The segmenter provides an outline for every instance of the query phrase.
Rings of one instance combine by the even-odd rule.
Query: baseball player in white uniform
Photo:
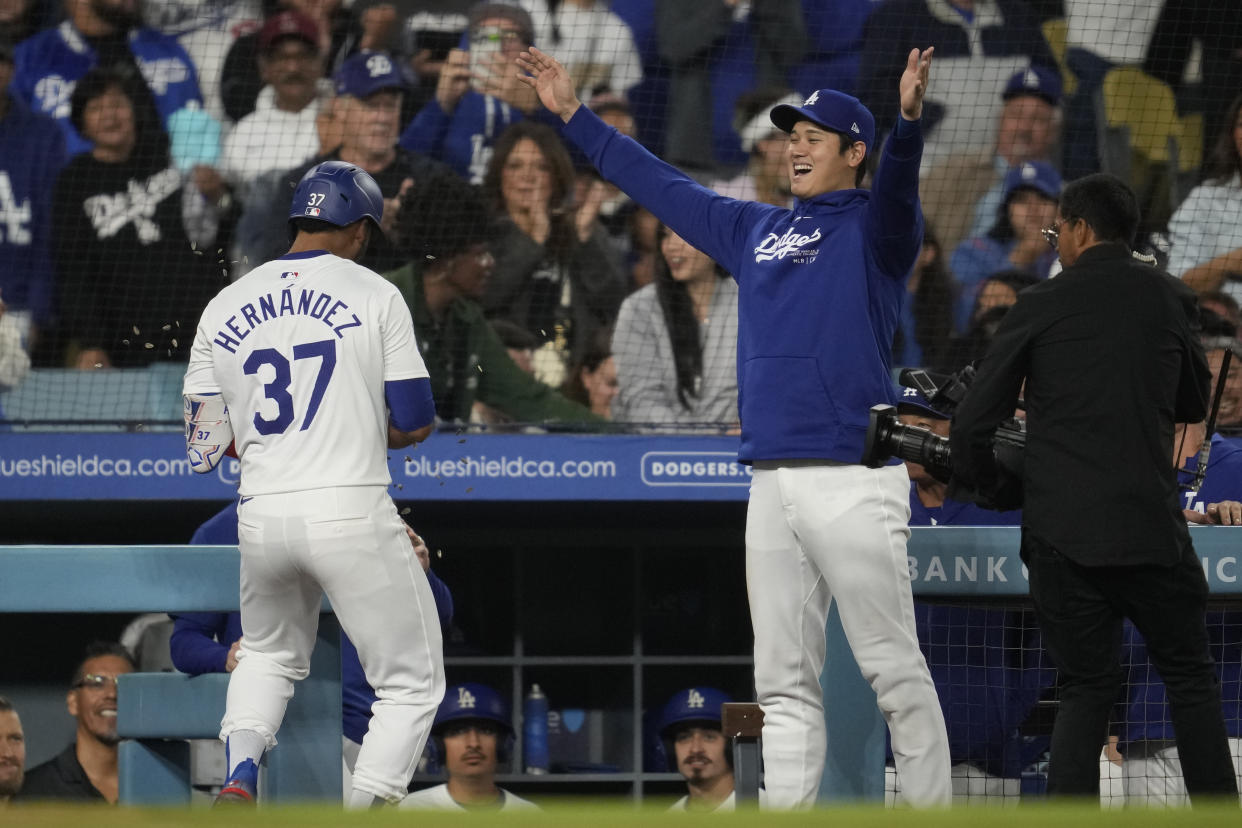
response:
[[[355,262],[382,218],[383,202],[378,186],[363,169],[333,160],[310,170],[295,190],[289,221],[297,234],[288,254],[259,267],[217,294],[200,320],[184,384],[188,453],[197,472],[210,471],[232,442],[241,463],[239,526],[242,643],[230,681],[221,735],[227,746],[229,778],[219,800],[254,800],[259,758],[272,747],[296,681],[307,676],[323,592],[357,649],[363,669],[378,698],[354,770],[350,807],[366,807],[403,798],[444,690],[442,640],[433,595],[386,488],[391,484],[384,449],[407,446],[429,436],[435,416],[427,370],[417,348],[410,313],[395,286]]]

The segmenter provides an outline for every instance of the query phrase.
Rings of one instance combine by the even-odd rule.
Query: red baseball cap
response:
[[[285,10],[271,16],[266,20],[259,33],[258,40],[259,49],[264,52],[268,51],[276,40],[285,37],[297,37],[309,43],[318,53],[319,49],[319,28],[315,21],[304,14],[295,10]]]

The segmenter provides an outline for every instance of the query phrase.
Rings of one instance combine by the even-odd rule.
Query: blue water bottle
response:
[[[548,701],[538,684],[533,684],[524,702],[523,715],[523,740],[525,773],[530,774],[547,774],[549,765],[548,738]]]

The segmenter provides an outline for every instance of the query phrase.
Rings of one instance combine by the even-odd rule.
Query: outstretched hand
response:
[[[911,50],[907,59],[907,65],[899,83],[901,112],[904,118],[911,121],[918,120],[922,113],[923,99],[929,83],[929,72],[934,46],[920,52],[917,48]]]
[[[532,46],[517,57],[516,62],[520,70],[518,78],[521,82],[534,89],[540,100],[546,108],[561,117],[567,123],[582,104],[575,94],[575,87],[569,74],[562,64],[549,55]]]

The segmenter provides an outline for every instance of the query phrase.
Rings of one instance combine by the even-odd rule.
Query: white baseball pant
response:
[[[765,716],[762,738],[767,800],[772,808],[807,808],[815,802],[825,762],[826,730],[819,677],[825,661],[825,626],[831,603],[836,600],[845,635],[861,671],[874,690],[890,731],[895,761],[907,802],[918,807],[949,805],[952,798],[950,758],[945,724],[935,688],[917,641],[907,557],[909,479],[902,465],[871,469],[861,466],[792,461],[757,465],[753,473],[746,527],[746,572],[753,629],[756,692]]]
[[[1132,743],[1127,749],[1122,767],[1124,778],[1125,799],[1127,807],[1134,806],[1166,807],[1171,806],[1185,807],[1190,805],[1177,748],[1173,740]],[[1242,738],[1230,737],[1228,741],[1240,787],[1242,791]]]
[[[323,594],[327,595],[342,627],[356,646],[365,675],[378,697],[353,773],[353,788],[395,803],[404,796],[445,688],[441,632],[433,595],[392,501],[383,487],[339,487],[246,498],[239,508],[239,536],[241,555],[241,610],[243,637],[236,668],[231,675],[221,739],[238,730],[258,731],[272,748],[294,684],[307,676]]]

